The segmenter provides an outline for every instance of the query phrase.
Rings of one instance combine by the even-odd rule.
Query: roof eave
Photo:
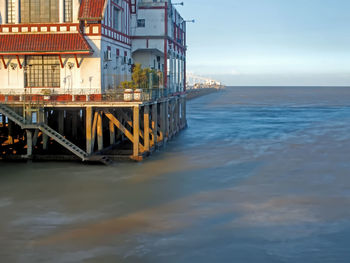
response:
[[[8,51],[4,52],[0,52],[0,55],[3,56],[7,56],[26,55],[38,55],[40,54],[53,55],[92,55],[93,53],[93,51]]]

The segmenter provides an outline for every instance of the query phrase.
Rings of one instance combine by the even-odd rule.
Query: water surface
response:
[[[168,144],[165,150],[157,153],[143,163],[121,163],[112,167],[90,166],[73,163],[44,163],[20,164],[0,163],[0,262],[209,262],[350,262],[350,161],[350,88],[312,87],[289,88],[267,87],[251,88],[232,88],[191,101],[188,106],[188,118],[189,128]]]

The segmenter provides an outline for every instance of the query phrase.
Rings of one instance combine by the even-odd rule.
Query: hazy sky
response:
[[[350,85],[350,0],[178,0],[172,3],[184,1],[185,6],[179,6],[178,9],[185,19],[196,19],[196,24],[188,24],[188,71],[201,75],[210,76],[225,82],[229,85]]]

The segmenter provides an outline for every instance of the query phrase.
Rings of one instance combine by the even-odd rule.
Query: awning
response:
[[[57,33],[49,34],[10,34],[0,35],[0,55],[39,55],[60,54],[58,55],[69,54],[75,55],[82,54],[89,54],[93,53],[93,51],[84,37],[79,33]]]

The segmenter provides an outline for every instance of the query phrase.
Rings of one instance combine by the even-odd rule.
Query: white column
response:
[[[79,22],[78,19],[79,10],[80,6],[80,0],[73,0],[73,22]]]
[[[16,16],[15,23],[18,24],[20,23],[20,0],[16,0],[18,1],[15,1],[15,8]],[[6,2],[5,0],[4,2]]]
[[[59,0],[59,22],[62,23],[64,22],[64,0]]]
[[[6,16],[5,18],[6,12],[6,3],[5,1],[1,1],[0,4],[0,24],[4,24],[6,21]]]

